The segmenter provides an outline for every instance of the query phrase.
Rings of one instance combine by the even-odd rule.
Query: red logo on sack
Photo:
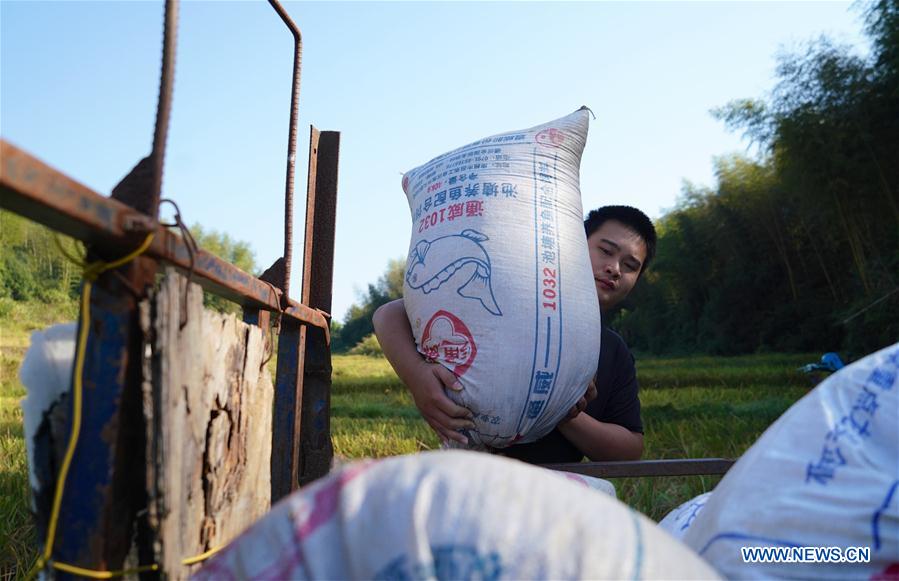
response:
[[[430,360],[439,361],[449,367],[456,375],[461,377],[469,368],[474,360],[477,353],[476,345],[469,331],[465,325],[458,317],[444,310],[440,310],[432,316],[425,327],[421,341],[421,348],[425,356]]]
[[[404,175],[403,179],[402,180],[402,188],[404,192],[407,192],[408,185],[409,181],[409,179],[408,175]]]
[[[550,128],[540,132],[536,135],[535,140],[538,144],[554,147],[560,147],[565,140],[565,136],[563,132],[555,128]]]

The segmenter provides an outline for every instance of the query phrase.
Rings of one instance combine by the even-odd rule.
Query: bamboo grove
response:
[[[680,204],[657,223],[659,232],[658,257],[614,322],[634,349],[655,352],[732,354],[762,351],[842,351],[851,358],[892,343],[899,338],[899,54],[899,1],[881,0],[863,6],[864,26],[871,43],[871,53],[863,57],[824,38],[811,43],[803,53],[779,55],[776,87],[763,99],[735,101],[712,113],[733,130],[743,131],[762,153],[757,159],[733,156],[716,160],[717,186],[709,189],[686,184]]]

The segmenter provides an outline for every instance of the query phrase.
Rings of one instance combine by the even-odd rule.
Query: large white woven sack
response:
[[[670,512],[659,522],[659,526],[677,539],[683,539],[686,533],[695,521],[698,516],[711,496],[712,492],[707,492],[697,496],[682,504]]]
[[[647,578],[700,579],[717,578],[713,570],[686,547],[659,529],[652,521],[613,498],[541,468],[487,454],[460,450],[428,453],[352,464],[285,499],[198,572],[197,579],[488,579],[636,579]]]
[[[474,412],[476,428],[467,434],[473,447],[499,447],[536,440],[551,431],[583,394],[597,367],[601,333],[599,308],[585,236],[579,184],[579,167],[588,129],[588,110],[583,108],[565,117],[533,128],[491,136],[446,153],[405,174],[402,182],[412,213],[413,224],[404,290],[405,306],[420,353],[455,372],[465,389],[448,395]]]
[[[727,578],[896,579],[899,575],[899,389],[899,343],[869,356],[833,374],[779,418],[726,474],[682,539]],[[870,548],[870,563],[749,563],[744,561],[740,547],[796,547],[795,554],[785,558],[820,558],[800,555],[798,547]],[[835,550],[819,557],[829,559],[839,555]],[[855,561],[859,555],[845,555]]]

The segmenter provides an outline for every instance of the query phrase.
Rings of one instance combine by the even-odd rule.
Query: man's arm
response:
[[[374,330],[385,357],[410,392],[416,405],[424,419],[442,440],[452,440],[465,444],[469,443],[467,438],[456,430],[474,428],[471,411],[456,404],[445,395],[444,388],[460,391],[464,388],[454,374],[440,364],[428,362],[416,349],[415,342],[402,299],[380,306],[373,315]]]
[[[558,427],[559,432],[580,450],[592,461],[610,461],[637,460],[642,456],[643,448],[643,434],[633,432],[622,426],[616,424],[599,421],[585,413],[580,413],[573,419],[561,423]]]
[[[643,451],[642,423],[634,358],[620,336],[604,329],[602,352],[596,378],[604,389],[604,396],[570,421],[563,421],[558,427],[559,432],[592,461],[618,461],[639,459]]]

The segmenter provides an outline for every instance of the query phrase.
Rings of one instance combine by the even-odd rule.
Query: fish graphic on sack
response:
[[[481,244],[489,238],[474,230],[468,229],[457,235],[449,235],[429,241],[423,240],[416,245],[406,277],[406,283],[413,289],[422,289],[425,295],[436,289],[452,278],[465,281],[457,289],[457,294],[466,298],[476,299],[491,313],[498,316],[503,314],[496,302],[491,285],[491,269],[489,257]],[[460,271],[464,273],[456,277],[453,276]],[[471,271],[470,277],[465,276]]]

